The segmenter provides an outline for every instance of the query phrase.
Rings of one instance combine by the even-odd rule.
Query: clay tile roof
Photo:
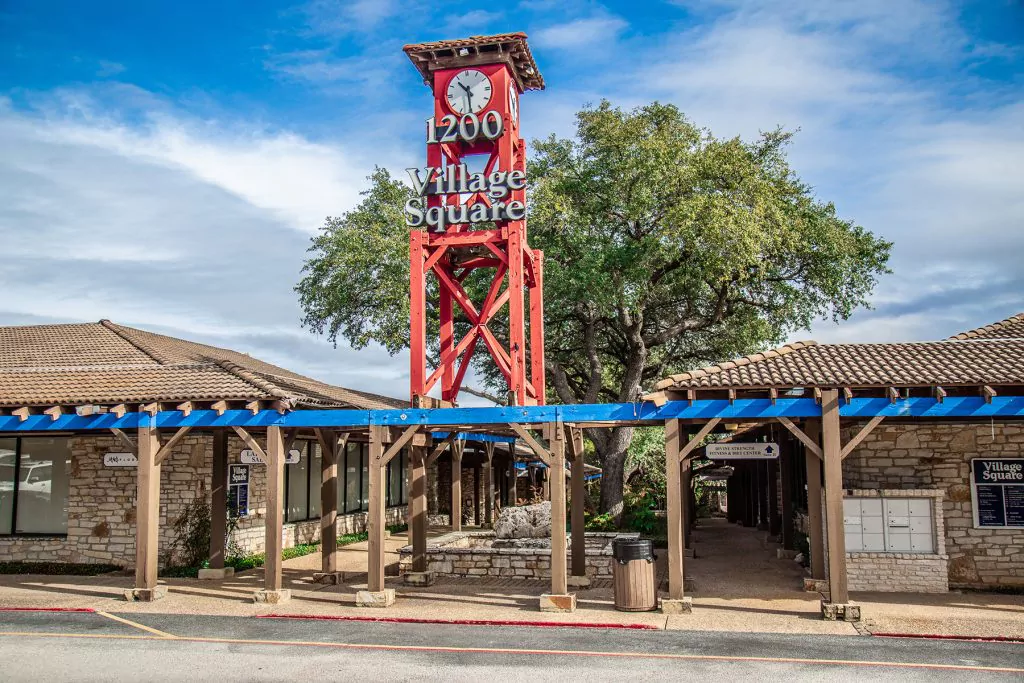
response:
[[[460,60],[484,58],[479,63],[507,62],[511,67],[515,76],[523,90],[544,90],[545,84],[527,42],[527,35],[521,32],[483,36],[474,36],[467,38],[406,45],[402,49],[410,58],[428,86],[433,84],[433,70],[440,68],[451,68],[459,65]],[[461,56],[457,53],[461,49],[466,49],[469,54]]]
[[[218,400],[285,400],[298,407],[377,409],[406,407],[405,401],[325,384],[241,353],[123,326],[104,320],[97,323],[50,325],[23,327],[0,327],[0,406],[36,406]]]
[[[812,341],[794,343],[720,364],[671,376],[657,383],[656,390],[714,389],[789,389],[799,387],[874,387],[1016,385],[1024,384],[1024,334],[1009,339],[998,335],[1017,334],[1018,326],[1024,326],[1020,315],[1002,322],[959,335],[952,340],[928,342],[870,344],[818,344]]]
[[[948,340],[993,339],[1024,339],[1024,313],[1020,313],[1006,319],[952,336]]]

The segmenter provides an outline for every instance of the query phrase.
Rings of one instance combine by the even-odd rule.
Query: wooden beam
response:
[[[679,463],[682,463],[689,455],[703,440],[720,421],[720,418],[713,418],[706,423],[701,429],[679,452]]]
[[[823,458],[821,447],[813,440],[809,438],[805,432],[795,425],[789,418],[783,417],[778,417],[777,420],[799,439],[805,446],[808,450],[820,459]]]
[[[338,449],[338,440],[327,430],[316,428],[314,432],[320,446],[321,456],[321,567],[323,574],[332,574],[338,571],[337,529],[338,499],[338,458],[344,451]]]
[[[228,509],[227,504],[228,476],[228,432],[223,429],[218,429],[213,433],[212,455],[211,512],[209,556],[210,569],[220,569],[224,567]]]
[[[254,400],[245,404],[245,409],[249,410],[254,416],[259,413],[261,409],[261,402],[258,400]]]
[[[558,421],[550,431],[550,461],[548,471],[551,507],[551,595],[564,595],[568,593],[567,579],[566,504],[565,448],[566,438],[564,425]]]
[[[539,458],[550,467],[552,454],[543,446],[521,425],[517,423],[509,423],[509,426],[516,432],[519,437],[523,439]]]
[[[218,416],[222,415],[228,410],[228,405],[226,401],[222,400],[218,400],[211,404],[210,408],[216,412],[217,412]]]
[[[137,454],[137,445],[123,430],[116,428],[111,428],[111,432],[125,445],[130,449],[130,452]]]
[[[170,454],[172,450],[191,430],[191,426],[182,426],[175,433],[164,445],[160,447],[156,455],[156,461],[159,466]]]
[[[454,442],[458,435],[457,432],[451,432],[442,442],[436,445],[431,453],[427,458],[425,463],[425,467],[428,467],[434,463],[441,454]]]
[[[182,412],[184,417],[188,417],[191,413],[193,409],[193,403],[190,401],[186,401],[181,403],[176,406],[177,410]]]
[[[888,398],[889,396],[890,403],[895,404],[899,399],[899,390],[895,387],[890,386],[887,390]]]
[[[277,426],[267,426],[266,469],[267,475],[267,506],[265,518],[265,544],[264,589],[268,591],[281,591],[283,583],[282,576],[283,523],[285,450],[282,429]],[[250,436],[250,448],[256,443]]]
[[[812,395],[816,403],[821,404],[822,398],[822,390],[818,387],[814,387],[812,390]]]
[[[667,527],[669,579],[669,598],[675,600],[682,599],[684,594],[684,536],[682,506],[682,487],[680,462],[682,450],[683,426],[681,420],[673,419],[665,422],[665,456]]]
[[[155,417],[160,410],[160,405],[156,402],[151,402],[151,403],[140,405],[139,412],[143,412],[148,413],[151,417]]]
[[[822,460],[818,457],[805,457],[806,480],[808,501],[808,533],[810,549],[810,566],[812,578],[822,580],[826,577],[825,561],[824,520],[824,505],[821,486],[822,476]],[[811,420],[806,424],[808,436],[816,445],[820,436],[820,420]]]
[[[736,392],[735,388],[728,388],[728,396],[729,404],[732,405],[735,403],[736,397]]]
[[[243,441],[264,464],[269,464],[267,453],[249,433],[243,428],[239,426],[232,426],[233,429]]]
[[[846,403],[849,404],[853,397],[852,391],[850,387],[842,387],[842,393]]]
[[[135,588],[145,591],[142,596],[152,598],[157,587],[160,495],[160,467],[155,458],[159,449],[159,440],[155,429],[148,427],[140,427],[138,437],[137,493],[136,498],[136,547]]]
[[[778,396],[778,392],[776,388],[772,387],[769,390],[769,398],[772,404],[772,405],[776,405],[777,400]]]
[[[939,403],[942,403],[948,394],[944,388],[940,386],[935,386],[933,389],[934,396]]]
[[[413,445],[411,449],[409,461],[410,476],[409,481],[409,541],[412,547],[412,572],[425,572],[427,568],[427,482],[426,447]]]
[[[464,445],[464,441],[460,440],[456,440],[453,444],[451,452],[451,484],[450,519],[452,531],[460,531],[462,522],[462,488],[461,467]]]
[[[845,604],[849,602],[847,575],[843,503],[842,456],[840,425],[840,405],[838,393],[834,390],[826,390],[823,394],[822,443],[825,484],[826,518],[826,541],[828,549],[829,588],[830,600],[833,604]]]
[[[842,447],[841,454],[841,459],[845,459],[871,432],[884,418],[884,416],[875,416],[854,436],[850,440],[846,445]]]
[[[272,401],[271,405],[271,409],[275,410],[282,415],[291,410],[291,402],[283,399]]]
[[[31,413],[28,407],[23,406],[12,411],[12,415],[18,417],[19,421],[23,422],[27,420]]]
[[[981,394],[985,400],[985,402],[990,404],[997,393],[992,387],[986,385],[981,387]]]
[[[42,414],[48,415],[53,422],[60,418],[62,414],[62,410],[59,404],[51,407],[44,410]]]
[[[121,403],[111,407],[109,411],[114,414],[119,418],[123,418],[127,411],[126,404]]]
[[[401,450],[404,446],[410,442],[413,437],[420,429],[420,425],[416,424],[406,428],[398,440],[393,443],[383,454],[381,460],[378,464],[381,466],[387,465]]]

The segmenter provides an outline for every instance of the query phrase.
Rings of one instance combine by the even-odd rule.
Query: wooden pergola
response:
[[[698,445],[723,422],[778,422],[794,433],[815,457],[809,467],[823,467],[828,526],[824,541],[829,550],[829,591],[831,604],[844,605],[848,600],[842,520],[842,460],[882,419],[1003,419],[1024,417],[1024,390],[1009,396],[990,389],[974,395],[916,396],[856,396],[850,389],[829,388],[812,391],[808,397],[698,398],[696,391],[679,400],[669,391],[641,403],[471,408],[364,410],[259,410],[188,406],[174,410],[156,409],[85,414],[53,410],[44,413],[0,415],[0,433],[111,432],[138,449],[136,594],[140,600],[157,597],[157,537],[160,465],[170,449],[191,430],[211,431],[221,444],[235,432],[268,464],[268,499],[264,599],[282,597],[281,534],[283,519],[283,469],[288,443],[300,433],[312,432],[322,446],[326,480],[336,476],[338,444],[359,433],[369,440],[370,462],[368,589],[364,605],[387,605],[395,598],[384,582],[385,498],[383,468],[404,447],[410,447],[410,501],[414,573],[426,568],[426,467],[457,441],[456,434],[511,433],[521,438],[548,467],[552,513],[551,593],[541,599],[548,609],[574,609],[575,597],[568,592],[568,576],[584,577],[584,534],[573,534],[572,567],[567,560],[567,460],[573,464],[571,529],[583,530],[583,430],[589,427],[665,424],[666,430],[666,472],[668,483],[669,596],[662,604],[665,611],[689,611],[684,589],[684,539],[683,474]],[[337,571],[336,554],[329,532],[324,537],[324,574]],[[840,434],[840,420],[867,422],[859,433],[844,444]],[[444,439],[434,439],[437,432],[448,432]],[[329,491],[324,506],[331,507]],[[814,435],[820,424],[820,442]]]

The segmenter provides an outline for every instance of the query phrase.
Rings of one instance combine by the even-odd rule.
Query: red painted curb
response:
[[[983,637],[931,634],[893,633],[872,633],[871,635],[876,637],[897,638],[908,638],[927,639],[950,640],[977,642],[991,642],[1024,644],[1024,639],[1012,637],[996,636],[991,636]]]
[[[513,626],[536,627],[567,627],[609,629],[660,630],[657,626],[642,624],[627,624],[587,622],[567,623],[535,621],[499,620],[455,620],[387,617],[293,615],[279,614],[256,615],[256,618],[343,621],[421,624],[469,625],[478,626]]]
[[[59,612],[82,613],[95,613],[94,608],[62,608],[56,607],[52,608],[40,607],[0,607],[0,612],[15,612],[20,611],[43,612]]]

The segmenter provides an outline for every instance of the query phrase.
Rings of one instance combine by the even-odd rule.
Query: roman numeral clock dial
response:
[[[446,93],[446,100],[453,112],[461,115],[480,112],[488,105],[492,97],[492,86],[487,76],[477,69],[465,69],[456,74],[449,83]]]

